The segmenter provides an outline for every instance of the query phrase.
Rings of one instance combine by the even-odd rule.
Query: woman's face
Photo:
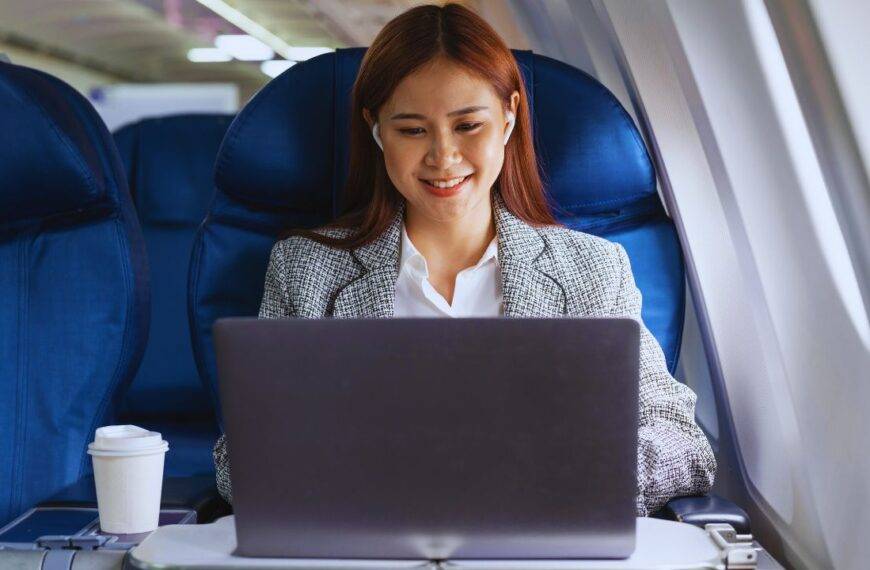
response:
[[[490,190],[501,171],[504,158],[504,137],[508,123],[504,106],[488,82],[469,73],[459,66],[443,59],[438,59],[402,80],[377,116],[386,168],[391,181],[408,202],[409,209],[434,221],[444,222],[458,219],[473,211],[489,207]],[[520,93],[514,91],[509,104],[515,114]],[[373,120],[367,109],[364,114],[371,128]]]

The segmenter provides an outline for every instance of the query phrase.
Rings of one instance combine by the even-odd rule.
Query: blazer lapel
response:
[[[567,314],[566,294],[558,279],[558,264],[545,238],[534,228],[511,213],[497,193],[493,191],[492,204],[496,227],[498,252],[505,317],[556,317]],[[395,287],[398,276],[404,206],[403,202],[387,229],[374,241],[353,251],[353,256],[362,268],[360,275],[353,279],[338,292],[333,305],[333,316],[337,318],[388,318],[394,315]]]
[[[499,194],[493,192],[493,211],[495,216],[498,245],[498,258],[501,271],[501,278],[505,317],[557,317],[567,314],[566,293],[557,278],[558,271],[557,263],[545,238],[532,226],[512,214],[507,208]]]
[[[386,318],[394,316],[395,284],[398,274],[386,268],[379,268],[375,270],[365,272],[361,276],[347,284],[337,295],[333,307],[333,318]]]
[[[394,316],[395,294],[395,287],[398,276],[398,266],[401,243],[401,229],[403,221],[404,203],[403,201],[390,224],[382,234],[372,242],[353,250],[353,256],[362,267],[362,273],[340,290],[335,299],[333,307],[333,318],[386,318]]]

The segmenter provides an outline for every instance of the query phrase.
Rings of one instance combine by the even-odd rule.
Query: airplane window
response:
[[[819,138],[818,127],[814,132],[810,131],[806,113],[801,108],[793,79],[789,74],[773,24],[763,6],[757,6],[748,10],[749,20],[757,42],[763,47],[758,52],[768,80],[774,88],[770,90],[792,153],[795,171],[801,182],[798,186],[808,207],[812,230],[816,235],[838,294],[865,346],[870,347],[870,325],[867,318],[868,307],[864,306],[854,265],[848,251],[842,222],[848,223],[852,220],[844,220],[836,215],[831,193],[840,190],[837,185],[831,186],[822,169],[826,155],[835,154],[828,141],[823,141],[819,149],[819,140],[814,147],[814,136]]]

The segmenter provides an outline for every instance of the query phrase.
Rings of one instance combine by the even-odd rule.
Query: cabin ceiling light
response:
[[[188,51],[187,57],[189,61],[198,63],[219,62],[224,62],[231,61],[232,57],[228,54],[220,49],[216,48],[193,48]]]
[[[235,8],[229,5],[222,0],[196,0],[202,5],[208,8],[223,18],[248,34],[258,39],[286,59],[288,59],[286,53],[292,47],[283,40]],[[271,59],[271,57],[264,59]]]
[[[332,48],[310,47],[293,47],[261,25],[244,14],[237,9],[229,5],[223,0],[196,0],[202,5],[208,8],[235,26],[268,46],[276,53],[286,60],[297,61],[303,61],[320,54],[332,51]],[[271,56],[263,59],[271,59]]]
[[[263,61],[273,59],[275,52],[270,47],[258,39],[246,34],[240,35],[220,35],[215,38],[215,46],[220,50],[230,55],[237,60],[246,61]]]
[[[259,69],[266,75],[272,78],[276,77],[297,63],[296,61],[280,60],[263,61]]]

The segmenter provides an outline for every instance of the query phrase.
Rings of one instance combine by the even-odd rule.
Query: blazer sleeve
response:
[[[669,374],[662,349],[645,325],[641,317],[642,296],[634,281],[628,256],[622,245],[616,244],[621,264],[621,277],[613,315],[634,318],[640,325],[640,369],[637,474],[638,479],[637,516],[645,516],[656,511],[673,497],[706,493],[713,483],[717,466],[715,458],[707,438],[695,421],[695,409],[696,395],[689,387],[677,381]]]
[[[273,246],[265,278],[264,292],[259,311],[259,318],[285,318],[294,317],[296,313],[289,298],[285,284],[286,277],[285,264],[284,242],[280,241]],[[228,503],[232,505],[232,491],[230,471],[230,464],[225,435],[223,433],[215,443],[213,450],[213,456],[216,472],[216,482],[219,493]]]

